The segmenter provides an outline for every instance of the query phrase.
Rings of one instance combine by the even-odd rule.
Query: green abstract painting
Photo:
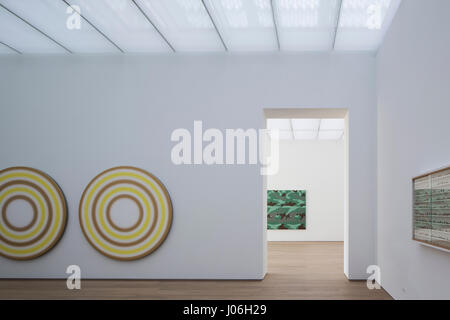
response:
[[[306,190],[267,190],[267,222],[269,230],[280,229],[291,230],[306,229]]]

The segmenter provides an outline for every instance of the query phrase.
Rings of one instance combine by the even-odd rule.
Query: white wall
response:
[[[450,9],[450,0],[404,0],[401,5],[378,57],[378,197],[378,262],[381,268],[381,281],[384,288],[395,298],[450,298],[450,254],[424,246],[412,240],[412,177],[429,170],[450,164],[450,142],[449,135],[450,101],[450,20],[448,16]]]
[[[240,278],[259,279],[264,276],[264,233],[262,180],[257,166],[174,166],[170,160],[170,133],[177,128],[192,128],[193,120],[203,120],[205,127],[226,128],[262,128],[264,123],[263,108],[275,106],[296,107],[349,108],[350,143],[349,212],[349,257],[347,274],[352,278],[364,278],[367,265],[375,263],[374,241],[376,156],[375,56],[363,54],[268,54],[262,55],[77,56],[17,56],[0,58],[0,168],[23,164],[38,168],[51,175],[60,185],[68,200],[69,216],[66,232],[58,245],[47,254],[33,261],[17,262],[0,258],[0,277],[65,277],[66,265],[79,263],[85,278]],[[114,261],[97,253],[84,238],[79,226],[77,208],[83,188],[99,172],[110,167],[123,164],[134,165],[150,171],[162,180],[171,195],[174,207],[173,225],[168,237],[159,249],[146,258],[132,262]]]
[[[267,235],[268,241],[344,241],[344,165],[344,140],[332,141],[321,140],[305,141],[295,140],[291,141],[281,140],[280,145],[280,163],[279,172],[275,175],[267,177],[267,189],[272,190],[306,190],[306,230],[269,230]]]

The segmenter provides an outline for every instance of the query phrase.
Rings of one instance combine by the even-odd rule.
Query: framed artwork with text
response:
[[[438,170],[413,178],[413,240],[450,251],[450,167]]]

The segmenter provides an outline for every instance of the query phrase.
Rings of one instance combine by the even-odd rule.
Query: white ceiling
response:
[[[198,52],[313,51],[377,51],[401,1],[402,0],[0,0],[0,54],[17,53],[119,53]]]
[[[339,140],[343,138],[344,134],[344,119],[267,119],[267,128],[273,137],[273,130],[278,130],[279,140]]]

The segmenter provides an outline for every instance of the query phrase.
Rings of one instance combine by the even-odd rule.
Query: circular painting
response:
[[[170,229],[172,221],[172,204],[168,192],[160,181],[153,175],[139,168],[125,166],[110,168],[96,176],[88,185],[84,191],[79,206],[79,217],[81,227],[86,238],[93,247],[106,256],[120,260],[134,260],[146,256],[158,248],[164,241]]]
[[[26,260],[38,257],[50,250],[60,239],[64,231],[67,219],[67,208],[64,196],[60,188],[50,176],[36,169],[25,167],[12,167],[0,171],[0,255],[13,259]]]

